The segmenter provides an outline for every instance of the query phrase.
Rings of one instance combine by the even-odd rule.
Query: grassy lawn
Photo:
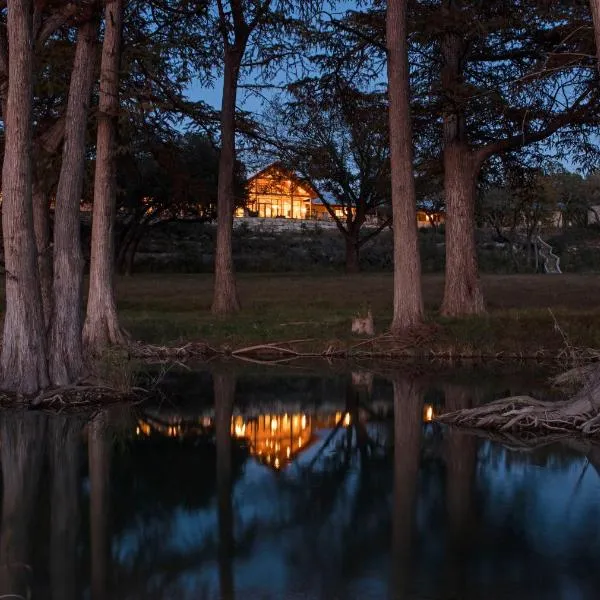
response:
[[[325,274],[241,274],[238,283],[242,307],[241,313],[227,319],[215,319],[210,313],[213,278],[209,275],[138,275],[118,280],[118,304],[123,323],[136,338],[148,342],[164,344],[179,344],[189,341],[205,341],[216,347],[237,347],[260,343],[311,338],[303,348],[322,351],[329,347],[351,346],[362,341],[350,335],[350,319],[370,306],[375,317],[377,334],[384,333],[391,320],[392,302],[392,274],[362,274],[353,276]],[[424,276],[424,293],[429,325],[422,333],[404,341],[377,340],[366,348],[393,354],[418,354],[423,351],[474,356],[503,354],[507,356],[555,356],[565,347],[564,332],[572,346],[600,348],[600,275],[541,275],[483,275],[482,281],[489,312],[486,316],[459,320],[442,319],[437,314],[443,291],[443,277],[439,275]],[[557,330],[550,308],[562,331]]]

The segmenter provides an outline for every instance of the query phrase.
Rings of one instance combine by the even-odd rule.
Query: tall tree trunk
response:
[[[81,435],[82,425],[81,421],[71,416],[67,417],[56,416],[51,419],[49,426],[49,439],[51,450],[52,482],[51,515],[50,571],[52,594],[52,599],[75,600],[79,597],[77,586],[79,515],[79,488]]]
[[[408,596],[413,537],[422,429],[423,391],[415,381],[399,377],[393,380],[394,402],[394,466],[392,552],[394,567],[393,598],[400,600]]]
[[[6,278],[5,290],[6,306],[1,358],[2,379],[1,386],[4,390],[25,393],[35,393],[49,384],[45,327],[37,263],[37,252],[34,233],[32,203],[31,137],[32,133],[32,73],[33,51],[32,28],[32,0],[14,0],[8,3],[7,27],[9,48],[9,80],[7,106],[4,122],[5,130],[5,151],[2,184],[3,190],[2,221]]]
[[[90,487],[90,525],[91,565],[91,600],[106,600],[107,596],[110,551],[109,540],[109,524],[110,448],[107,432],[108,414],[104,412],[97,415],[89,425],[88,434],[88,456]]]
[[[215,409],[216,456],[219,536],[218,552],[219,566],[220,596],[222,600],[233,600],[234,596],[233,559],[235,545],[233,523],[232,488],[232,454],[231,423],[236,385],[235,376],[220,372],[214,372],[213,378]]]
[[[413,171],[412,129],[410,115],[409,73],[407,47],[407,0],[388,0],[386,19],[386,36],[388,55],[389,134],[390,142],[394,253],[394,309],[391,330],[393,334],[398,334],[420,324],[423,319],[423,304],[421,284],[421,268],[419,252],[416,212],[416,200]]]
[[[116,169],[115,158],[116,130],[119,107],[118,99],[123,0],[106,0],[105,15],[105,33],[102,51],[96,156],[90,266],[90,280],[86,316],[83,333],[84,343],[92,353],[99,353],[109,345],[124,343],[124,336],[118,322],[114,286],[114,229],[116,194]]]
[[[353,232],[349,232],[345,234],[345,248],[346,252],[345,261],[345,269],[346,273],[358,273],[360,270],[358,235]]]
[[[465,129],[465,120],[462,106],[463,58],[465,54],[465,41],[458,33],[450,32],[444,36],[441,46],[442,56],[442,65],[441,82],[447,105],[445,111],[443,121],[444,147],[444,183],[446,210],[446,263],[444,296],[442,306],[442,314],[449,316],[457,316],[483,313],[485,309],[482,293],[479,286],[475,240],[475,199],[476,179],[480,165],[467,143]],[[448,0],[447,5],[450,11],[455,9],[453,0]]]
[[[50,213],[50,194],[58,182],[56,171],[55,160],[63,142],[65,131],[65,118],[61,117],[39,134],[34,136],[32,157],[33,163],[32,187],[33,201],[33,218],[37,252],[38,269],[46,330],[49,335],[51,321],[53,282],[53,268],[52,233]]]
[[[49,195],[41,182],[34,180],[33,187],[33,218],[37,252],[37,260],[45,327],[45,331],[49,332],[51,322],[53,274],[52,253],[52,243],[49,207]]]
[[[98,28],[95,18],[80,25],[72,71],[66,115],[65,138],[60,176],[56,197],[53,255],[54,274],[52,320],[50,340],[50,375],[52,383],[57,386],[65,385],[75,382],[83,372],[82,328],[83,324],[82,306],[83,264],[80,235],[80,203],[82,194],[85,163],[85,139],[91,88],[93,83],[96,41]]]
[[[449,316],[458,316],[483,313],[486,309],[479,283],[475,238],[475,200],[476,170],[472,154],[468,148],[458,143],[449,143],[444,150],[444,163],[445,173],[444,180],[446,203],[446,260],[444,296],[442,306],[442,314]]]
[[[595,39],[598,67],[600,72],[600,0],[590,0],[590,7],[592,15],[594,28]]]
[[[230,48],[225,50],[225,59],[221,123],[221,149],[219,163],[217,211],[217,232],[215,258],[215,279],[212,312],[217,315],[226,315],[239,311],[240,307],[235,280],[232,245],[232,237],[234,206],[235,138],[235,114],[238,78],[243,51],[237,48]]]

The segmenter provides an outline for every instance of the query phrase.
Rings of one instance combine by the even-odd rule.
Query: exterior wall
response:
[[[265,218],[281,217],[295,219],[301,219],[310,218],[311,208],[311,202],[316,196],[313,190],[296,182],[280,169],[273,167],[262,172],[248,181],[248,201],[246,210],[249,215]],[[243,211],[238,211],[237,216],[243,216]]]

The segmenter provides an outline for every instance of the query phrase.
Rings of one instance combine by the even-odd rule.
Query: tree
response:
[[[233,188],[235,161],[235,115],[239,73],[249,37],[270,8],[271,0],[263,0],[248,3],[255,11],[248,21],[244,5],[240,0],[229,0],[228,5],[230,10],[226,11],[223,0],[217,0],[218,8],[218,27],[222,38],[224,69],[221,115],[221,150],[219,166],[217,213],[217,232],[215,256],[215,278],[212,310],[214,314],[223,315],[239,311],[240,306],[235,281],[232,248],[232,236],[234,205],[234,192]]]
[[[123,0],[106,0],[105,11],[105,31],[102,52],[100,75],[100,91],[98,113],[98,123],[91,249],[90,280],[86,315],[83,332],[84,343],[92,353],[98,353],[108,345],[121,344],[124,340],[124,335],[119,325],[117,313],[114,286],[114,275],[113,236],[116,195],[116,167],[115,163],[116,139],[116,123],[119,110],[119,75]]]
[[[285,57],[298,56],[299,45],[293,47],[286,41],[303,15],[307,14],[314,3],[310,1],[300,2],[289,0],[249,0],[245,2],[238,0],[216,0],[217,8],[216,28],[222,43],[221,62],[223,66],[223,88],[220,125],[221,143],[217,213],[217,236],[215,256],[215,278],[212,311],[214,315],[225,315],[238,311],[240,306],[235,281],[232,251],[232,232],[234,208],[234,177],[236,150],[235,142],[236,124],[236,103],[241,69],[246,68],[252,71],[254,80],[258,69],[271,70],[268,74],[272,79],[274,66]],[[246,53],[251,55],[250,63],[243,63]]]
[[[387,219],[368,233],[363,233],[363,227],[369,216],[374,217],[390,202],[389,177],[389,150],[387,126],[387,103],[383,94],[358,90],[349,82],[334,76],[325,76],[319,79],[305,79],[288,87],[292,97],[286,104],[275,107],[269,117],[273,124],[267,131],[271,154],[278,157],[287,169],[298,174],[312,185],[345,240],[346,248],[346,272],[359,271],[359,253],[361,248],[390,224]]]
[[[425,164],[443,155],[446,216],[446,279],[442,313],[455,316],[482,312],[485,308],[479,286],[474,235],[476,190],[482,168],[493,156],[526,148],[529,159],[538,158],[547,140],[551,141],[555,158],[560,159],[577,149],[577,158],[590,164],[597,160],[597,148],[589,140],[598,121],[596,73],[590,61],[589,8],[585,1],[553,3],[505,0],[493,4],[470,0],[417,0],[410,15],[409,57],[411,69],[412,109],[416,138],[417,164]],[[364,12],[348,11],[345,17],[336,21],[340,39],[337,46],[362,76],[376,68],[383,53],[384,14],[379,1]],[[356,57],[370,56],[357,66]]]
[[[9,3],[7,21],[8,43],[11,50],[8,59],[8,85],[6,107],[3,111],[6,143],[2,176],[3,197],[2,218],[6,280],[6,308],[1,356],[2,386],[4,390],[23,393],[34,393],[48,385],[47,349],[44,319],[38,273],[33,223],[32,199],[31,138],[32,133],[33,35],[33,6],[31,0],[15,0]]]
[[[386,38],[388,53],[389,136],[390,141],[392,198],[394,242],[394,309],[391,329],[392,333],[400,333],[421,323],[423,318],[423,303],[421,285],[421,269],[417,234],[415,182],[413,172],[413,156],[409,85],[407,6],[407,0],[388,0],[386,19]]]
[[[556,7],[526,3],[507,6],[445,0],[435,16],[441,50],[441,92],[443,127],[446,213],[446,278],[442,313],[453,316],[483,312],[484,304],[478,281],[474,229],[475,189],[483,164],[492,156],[543,141],[571,125],[595,123],[594,98],[596,94],[589,75],[589,66],[576,55],[587,42],[580,34],[581,21],[586,19],[579,6],[559,6],[564,20],[559,19]],[[563,137],[564,146],[573,145],[576,140]],[[473,29],[470,25],[476,18],[482,27]]]
[[[589,0],[592,17],[593,21],[595,44],[596,48],[597,60],[597,67],[600,72],[600,0]]]
[[[177,221],[210,221],[215,218],[217,201],[219,152],[209,139],[199,134],[190,133],[183,136],[179,134],[167,139],[144,135],[133,141],[137,148],[119,161],[119,187],[122,192],[118,203],[117,222],[120,232],[117,241],[117,270],[128,275],[132,273],[134,257],[138,246],[149,229]],[[245,196],[245,180],[243,166],[237,160],[234,180],[236,205],[243,203]]]
[[[83,317],[81,303],[83,283],[83,261],[80,237],[80,204],[83,187],[86,152],[86,129],[94,69],[98,25],[95,15],[91,15],[79,28],[65,120],[65,137],[60,175],[55,200],[53,308],[52,312],[49,355],[50,376],[52,384],[58,386],[70,384],[81,376],[84,366],[82,343]]]

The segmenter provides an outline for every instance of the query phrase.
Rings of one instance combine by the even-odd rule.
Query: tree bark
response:
[[[32,0],[14,0],[8,4],[7,24],[9,48],[9,79],[7,104],[4,122],[6,139],[2,181],[3,187],[2,226],[3,230],[6,277],[6,307],[1,358],[2,377],[1,386],[4,390],[29,394],[34,393],[48,386],[47,350],[43,310],[37,263],[37,253],[34,233],[32,199],[32,172],[31,163],[33,55],[32,24]]]
[[[82,335],[83,318],[82,309],[83,275],[83,260],[80,236],[80,204],[83,187],[86,145],[86,128],[94,71],[95,53],[98,27],[95,19],[91,19],[80,26],[79,30],[67,104],[65,134],[61,170],[56,197],[53,255],[54,278],[53,285],[53,301],[49,359],[51,380],[54,385],[61,386],[73,383],[81,376],[84,366],[83,358]]]
[[[590,7],[592,15],[594,28],[595,40],[597,57],[598,65],[598,69],[600,72],[600,0],[590,0]]]
[[[410,116],[409,72],[407,46],[407,0],[388,0],[386,19],[386,37],[388,53],[388,68],[389,124],[392,200],[394,251],[394,308],[391,329],[392,333],[399,334],[420,324],[423,319],[423,304],[421,284],[421,268],[419,252],[416,212],[416,200],[413,171],[413,159],[412,130]]]
[[[446,263],[444,296],[442,304],[442,314],[449,316],[459,316],[486,312],[483,297],[479,286],[475,240],[475,200],[476,178],[481,164],[470,148],[466,139],[464,110],[462,105],[463,61],[465,54],[465,41],[458,33],[451,31],[444,36],[441,43],[442,61],[441,82],[447,105],[443,119],[444,153],[444,183],[446,210]],[[448,7],[453,9],[453,2],[449,0]]]
[[[232,452],[231,423],[236,385],[235,376],[219,372],[214,372],[213,377],[215,412],[216,458],[218,505],[219,542],[218,547],[220,594],[221,600],[232,600],[234,596],[233,559],[235,544],[233,524],[232,485]]]
[[[114,286],[114,229],[116,194],[116,176],[115,153],[117,119],[119,108],[119,77],[123,0],[107,0],[105,10],[105,33],[102,51],[96,157],[90,267],[90,279],[87,308],[83,334],[84,343],[91,353],[99,353],[111,344],[120,344],[124,342],[124,335],[118,323]]]
[[[225,315],[237,312],[240,308],[235,279],[232,246],[232,237],[234,206],[235,135],[235,113],[238,78],[243,49],[231,47],[226,49],[225,54],[223,93],[221,116],[221,149],[219,163],[217,209],[217,229],[215,259],[215,278],[212,311],[214,315]]]
[[[49,332],[51,322],[52,302],[53,276],[52,249],[52,235],[50,223],[49,202],[49,195],[42,184],[34,179],[33,186],[33,218],[37,252],[38,271],[45,327],[45,331]]]
[[[445,172],[444,181],[446,201],[446,259],[444,296],[442,306],[442,314],[449,316],[459,316],[484,313],[486,309],[479,283],[475,238],[475,189],[476,169],[472,155],[468,148],[458,143],[449,143],[444,150],[444,162]]]
[[[346,252],[345,265],[345,269],[346,273],[357,273],[360,271],[359,250],[359,245],[357,237],[354,233],[347,233],[345,236],[345,248]]]

